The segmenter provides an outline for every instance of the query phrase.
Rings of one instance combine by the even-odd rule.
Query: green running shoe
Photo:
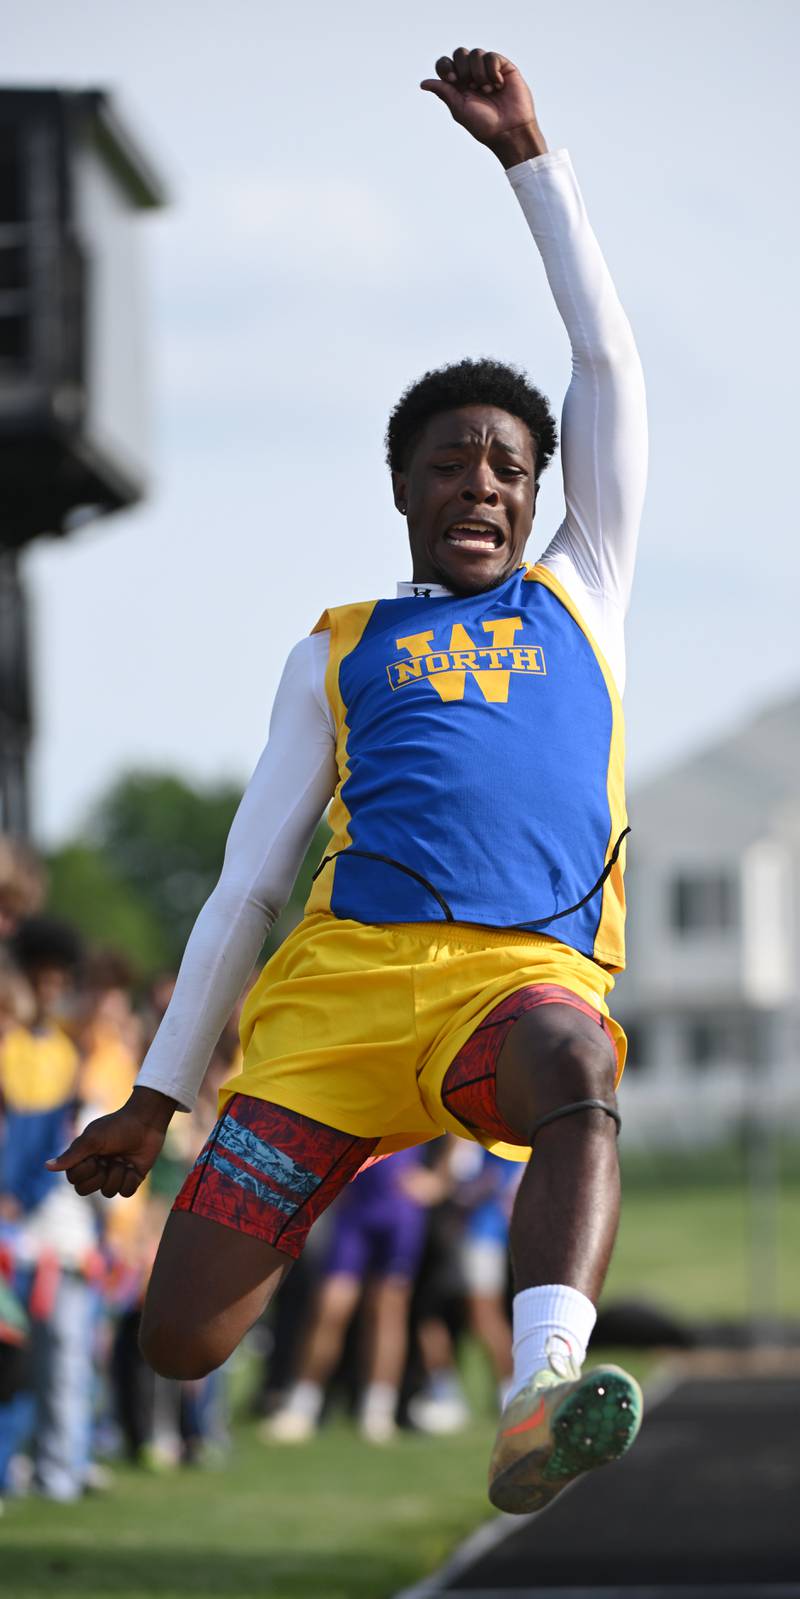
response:
[[[502,1414],[489,1468],[489,1499],[498,1509],[516,1515],[542,1510],[567,1484],[586,1471],[619,1458],[631,1447],[641,1424],[643,1401],[638,1383],[619,1366],[602,1366],[582,1375],[576,1362],[548,1350],[549,1366],[540,1371],[509,1401]]]

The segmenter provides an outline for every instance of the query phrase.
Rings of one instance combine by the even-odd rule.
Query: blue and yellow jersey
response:
[[[624,727],[621,703],[608,666],[567,592],[546,567],[521,568],[500,587],[471,597],[415,596],[348,605],[327,611],[314,630],[331,629],[326,687],[336,727],[338,782],[329,818],[334,835],[306,908],[372,924],[448,921],[547,933],[615,971],[624,967]]]

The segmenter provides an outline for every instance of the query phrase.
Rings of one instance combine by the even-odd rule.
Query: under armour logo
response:
[[[431,590],[429,587],[423,588],[414,586],[413,593],[415,597],[420,597],[431,598]]]

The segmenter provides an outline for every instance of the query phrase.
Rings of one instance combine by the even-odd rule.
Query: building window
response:
[[[685,1052],[688,1063],[697,1070],[717,1066],[751,1066],[758,1061],[759,1040],[762,1029],[756,1014],[747,1010],[726,1008],[722,1011],[713,1011],[688,1017],[685,1021]]]
[[[651,1064],[650,1033],[648,1026],[640,1021],[624,1023],[628,1044],[628,1068],[632,1068],[637,1071],[645,1069]]]
[[[713,1020],[706,1018],[696,1018],[687,1022],[686,1035],[687,1056],[690,1065],[697,1069],[703,1069],[719,1059],[722,1052],[719,1031]]]
[[[680,874],[673,879],[671,886],[670,919],[672,928],[682,936],[702,933],[726,931],[735,927],[737,919],[737,882],[734,876],[723,872],[701,874]]]

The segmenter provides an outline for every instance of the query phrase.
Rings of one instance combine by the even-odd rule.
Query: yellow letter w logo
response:
[[[491,645],[475,644],[461,623],[452,626],[448,651],[435,651],[432,647],[433,631],[397,639],[397,647],[408,652],[407,658],[390,664],[387,668],[391,688],[397,689],[407,683],[427,678],[443,701],[463,700],[467,671],[472,674],[486,702],[507,703],[511,672],[546,672],[543,653],[539,646],[515,646],[513,641],[523,625],[521,618],[503,618],[482,622],[483,631],[490,636]]]

